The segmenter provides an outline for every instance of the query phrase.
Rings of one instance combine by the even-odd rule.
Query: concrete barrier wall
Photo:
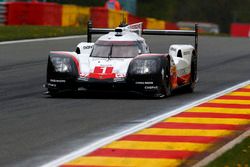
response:
[[[161,30],[165,29],[165,21],[159,20],[152,18],[147,18],[147,29],[160,29]]]
[[[110,28],[114,28],[116,27],[125,19],[126,22],[128,19],[128,12],[124,11],[109,10],[108,15],[108,27]]]
[[[90,8],[88,7],[81,7],[74,5],[63,5],[62,8],[62,26],[86,26],[86,24],[90,17]]]
[[[28,24],[28,7],[28,3],[21,2],[17,2],[15,3],[7,3],[6,6],[7,9],[6,22],[7,25],[19,25]]]
[[[7,3],[6,6],[7,9],[6,22],[7,25],[38,25],[57,26],[61,26],[61,16],[62,10],[61,5],[54,3],[36,3],[18,2],[14,2],[12,3]]]
[[[179,30],[179,28],[176,23],[169,22],[165,22],[165,29],[170,30]]]
[[[108,19],[109,13],[108,9],[101,7],[93,7],[95,8],[91,8],[90,17],[93,22],[93,27],[100,28],[107,28],[109,26]]]
[[[231,36],[234,37],[250,37],[250,24],[232,23],[234,24],[231,24]]]
[[[175,23],[170,23],[162,20],[158,20],[153,18],[143,18],[135,16],[125,11],[120,11],[107,9],[103,7],[82,7],[74,5],[61,5],[54,3],[46,3],[38,2],[34,3],[30,2],[11,2],[6,4],[6,10],[7,8],[6,16],[6,20],[5,24],[10,25],[39,25],[62,26],[86,26],[89,19],[91,19],[93,23],[93,27],[102,28],[114,28],[118,26],[124,19],[130,24],[141,22],[143,22],[143,28],[152,29],[178,29]]]
[[[146,18],[142,18],[137,16],[131,15],[133,14],[128,14],[128,21],[127,19],[128,23],[128,24],[132,24],[142,22],[143,24],[143,29],[146,29],[147,27],[147,19]]]
[[[28,12],[27,23],[30,25],[36,25],[53,26],[60,26],[62,25],[61,21],[62,9],[61,5],[54,3],[29,3],[28,6]]]

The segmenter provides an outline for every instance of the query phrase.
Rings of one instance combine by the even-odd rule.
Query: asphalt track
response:
[[[192,94],[177,92],[172,97],[164,99],[148,99],[134,94],[117,92],[111,93],[100,92],[90,93],[82,92],[78,95],[61,98],[50,98],[49,96],[43,95],[44,89],[41,85],[45,82],[46,72],[46,61],[49,50],[74,50],[76,44],[84,39],[73,39],[42,41],[25,43],[11,44],[0,44],[0,166],[21,166],[25,167],[41,165],[76,150],[93,142],[100,138],[110,135],[163,113],[168,112],[174,109],[244,81],[249,80],[250,76],[250,40],[224,37],[200,37],[199,42],[199,83],[195,92]],[[148,42],[151,47],[152,52],[166,52],[170,43],[180,43],[193,42],[192,38],[162,37],[151,37],[146,37]]]

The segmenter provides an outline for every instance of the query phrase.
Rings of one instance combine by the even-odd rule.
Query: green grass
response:
[[[86,29],[82,27],[65,27],[47,26],[0,26],[0,41],[8,41],[12,40],[29,39],[35,38],[52,37],[65,36],[74,35],[81,35],[86,34]]]
[[[74,35],[82,35],[86,34],[86,28],[80,27],[71,27],[43,26],[33,26],[23,25],[21,26],[0,26],[0,41],[8,41],[13,40],[30,39],[39,38],[50,37],[67,36]],[[221,34],[217,35],[211,34],[201,34],[199,35],[212,36],[228,36],[225,34]]]
[[[250,167],[250,136],[243,141],[235,146],[230,150],[225,153],[221,156],[216,159],[216,160],[212,162],[208,165],[205,167]]]

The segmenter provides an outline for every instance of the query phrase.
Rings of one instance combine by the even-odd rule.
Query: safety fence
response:
[[[250,24],[234,23],[232,24],[231,25],[231,36],[236,37],[250,37]]]
[[[149,18],[143,18],[135,16],[125,11],[120,11],[107,9],[103,7],[82,7],[74,5],[60,5],[55,3],[31,2],[10,2],[0,4],[0,24],[13,25],[36,25],[59,26],[86,26],[87,21],[90,19],[93,21],[93,26],[100,28],[112,28],[116,27],[124,20],[130,24],[138,22],[143,22],[143,28],[156,29],[178,29],[176,23],[164,22],[166,21]]]

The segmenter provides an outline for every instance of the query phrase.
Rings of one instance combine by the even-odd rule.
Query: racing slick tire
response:
[[[48,92],[51,97],[56,97],[54,98],[59,97],[64,97],[68,95],[72,95],[77,92],[77,89],[69,89],[65,90],[55,89],[48,88]]]
[[[48,89],[49,95],[52,97],[59,97],[59,90],[55,89]]]
[[[171,96],[172,90],[171,86],[170,73],[170,60],[168,57],[166,64],[165,62],[161,70],[161,77],[162,75],[160,86],[160,94],[157,96],[161,98]]]
[[[191,93],[194,92],[195,86],[196,86],[197,74],[197,55],[194,53],[193,53],[191,61],[191,77],[190,82],[187,86],[186,88],[187,92]]]

